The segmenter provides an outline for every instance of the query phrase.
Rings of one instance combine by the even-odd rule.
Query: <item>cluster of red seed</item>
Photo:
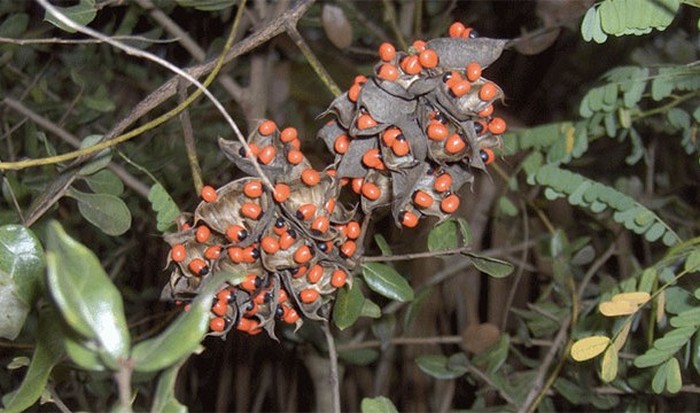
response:
[[[455,191],[473,179],[472,169],[482,169],[495,158],[491,148],[500,145],[506,122],[493,115],[493,103],[504,95],[499,87],[481,76],[483,69],[499,56],[504,43],[491,39],[475,39],[475,32],[457,22],[450,27],[450,38],[414,42],[408,53],[398,51],[388,42],[379,47],[380,62],[370,77],[358,76],[348,91],[333,102],[326,113],[335,115],[317,134],[335,156],[333,164],[321,171],[315,170],[301,151],[297,130],[290,127],[280,130],[273,121],[264,120],[248,138],[247,148],[239,142],[220,140],[219,144],[225,155],[250,177],[234,181],[218,189],[205,187],[193,216],[182,216],[178,232],[165,237],[172,247],[168,263],[174,264],[171,278],[163,293],[164,298],[191,301],[209,274],[221,271],[247,275],[241,284],[222,286],[211,308],[211,334],[225,335],[232,327],[255,335],[264,329],[273,337],[276,320],[299,327],[304,319],[326,319],[335,291],[352,282],[351,272],[357,261],[361,231],[360,220],[379,207],[390,207],[397,225],[414,228],[424,215],[444,219],[457,210],[460,200]],[[272,186],[266,187],[252,161],[253,157]]]

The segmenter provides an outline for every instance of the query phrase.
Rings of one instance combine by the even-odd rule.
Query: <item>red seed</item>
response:
[[[218,316],[224,316],[227,312],[228,306],[226,301],[222,301],[220,300],[212,306],[211,311]]]
[[[458,98],[463,96],[468,93],[471,89],[471,84],[466,80],[457,81],[450,86],[450,90],[453,95]]]
[[[342,269],[338,269],[333,272],[331,278],[331,285],[336,288],[340,288],[344,286],[346,283],[348,277],[347,273],[343,270]]]
[[[308,168],[303,171],[301,175],[301,180],[308,186],[313,186],[317,185],[320,181],[320,174],[315,170],[311,168]]]
[[[420,53],[419,57],[419,61],[422,66],[429,69],[434,68],[439,64],[439,58],[437,52],[431,49],[426,49]]]
[[[339,154],[345,154],[349,146],[350,142],[350,138],[345,134],[342,134],[337,136],[334,142],[334,150]]]
[[[261,196],[263,192],[263,185],[261,181],[255,180],[256,181],[251,181],[245,184],[243,190],[244,194],[250,198],[257,198]]]
[[[457,134],[455,133],[447,139],[445,145],[445,149],[448,153],[452,154],[456,154],[466,148],[466,144],[462,138]]]
[[[354,79],[353,84],[364,84],[368,80],[366,76],[362,75],[357,75]]]
[[[304,158],[304,156],[302,152],[296,149],[293,149],[288,151],[287,156],[287,161],[292,164],[296,165],[302,162]]]
[[[381,191],[379,187],[373,183],[369,182],[365,182],[362,186],[361,192],[363,196],[372,201],[379,199],[381,195]]]
[[[400,218],[402,223],[405,227],[412,228],[416,226],[417,226],[419,220],[418,216],[414,213],[409,211],[403,211],[401,214]]]
[[[225,319],[221,317],[215,317],[210,320],[209,325],[209,326],[212,331],[219,332],[223,331],[225,329],[226,325]]]
[[[287,127],[281,131],[280,138],[281,141],[285,143],[289,143],[295,140],[298,136],[298,132],[296,128],[292,127]]]
[[[245,248],[244,248],[242,252],[242,256],[243,262],[248,263],[254,263],[257,259],[259,256],[259,252],[254,246],[250,246]]]
[[[262,213],[262,209],[260,205],[249,202],[245,202],[241,207],[240,211],[242,215],[248,218],[255,220],[259,219]]]
[[[295,309],[290,308],[287,310],[286,306],[285,308],[285,312],[283,317],[283,321],[289,324],[293,324],[300,319],[300,317],[298,313]]]
[[[393,143],[391,148],[393,153],[398,156],[404,156],[408,155],[410,151],[410,147],[408,143],[405,139],[398,139]]]
[[[462,23],[458,22],[457,22],[450,24],[449,31],[449,36],[453,38],[456,38],[461,37],[462,33],[465,31],[465,27]]]
[[[362,158],[362,162],[366,167],[379,169],[380,166],[383,166],[383,163],[381,159],[381,155],[379,149],[375,148],[369,150],[364,154]]]
[[[245,278],[239,285],[242,289],[248,292],[252,292],[256,290],[257,286],[257,276],[254,274],[248,274]]]
[[[488,126],[488,130],[493,134],[497,134],[496,135],[504,133],[506,129],[506,121],[499,117],[495,117],[489,122]]]
[[[480,155],[481,153],[481,158],[484,164],[487,165],[491,163],[495,160],[495,156],[494,152],[490,149],[489,148],[485,148],[481,150]]]
[[[351,184],[353,192],[360,194],[364,182],[364,178],[353,178]]]
[[[355,253],[356,249],[356,243],[353,241],[347,241],[345,242],[344,242],[340,249],[341,256],[343,256],[346,258],[350,258]]]
[[[346,229],[347,233],[346,235],[348,238],[353,240],[358,238],[360,235],[361,231],[361,227],[358,222],[354,221],[351,221],[346,224]]]
[[[378,72],[378,77],[384,80],[394,81],[399,78],[399,73],[397,69],[394,65],[386,63],[381,66]]]
[[[308,220],[312,218],[315,214],[316,212],[316,207],[314,204],[308,203],[309,204],[304,204],[299,207],[296,212],[296,215],[297,219],[304,220]]]
[[[311,283],[314,284],[318,282],[322,277],[324,273],[324,271],[323,267],[317,264],[310,268],[306,275],[307,280]]]
[[[459,198],[455,194],[451,194],[442,200],[440,206],[442,211],[449,214],[454,212],[458,209],[460,202]]]
[[[215,202],[218,196],[216,190],[212,187],[207,185],[202,188],[201,193],[201,198],[206,202]]]
[[[199,225],[195,233],[195,238],[197,242],[202,243],[206,242],[209,238],[211,234],[211,230],[205,225]]]
[[[415,40],[412,45],[412,47],[417,51],[415,52],[420,53],[427,49],[426,48],[427,43],[425,41],[421,40]]]
[[[285,184],[279,183],[277,185],[276,183],[273,193],[273,197],[276,202],[281,203],[282,203],[287,200],[290,195],[291,190],[289,186]]]
[[[435,179],[434,184],[434,188],[436,191],[441,193],[449,190],[451,186],[453,181],[451,177],[448,173],[443,173]]]
[[[247,237],[248,233],[246,229],[239,225],[230,225],[226,231],[226,235],[228,239],[234,242],[239,242],[243,240]]]
[[[484,118],[491,116],[494,110],[494,109],[493,105],[490,105],[478,113],[478,116]]]
[[[382,140],[385,145],[389,147],[391,147],[395,141],[398,136],[401,135],[401,130],[397,128],[392,127],[385,130],[382,135]]]
[[[324,233],[328,230],[330,223],[329,219],[326,215],[322,215],[318,217],[312,222],[311,229],[319,232],[320,233]]]
[[[296,241],[297,240],[288,233],[286,231],[280,235],[279,241],[279,245],[280,249],[285,250],[286,250],[292,246]]]
[[[416,190],[413,195],[413,201],[416,206],[422,208],[428,208],[432,205],[434,200],[431,195],[421,190]]]
[[[278,303],[284,303],[288,298],[287,293],[284,289],[280,289],[278,292],[278,297],[277,299]]]
[[[498,88],[493,82],[489,82],[484,84],[481,88],[479,92],[479,98],[484,101],[489,101],[496,97],[498,93]]]
[[[272,145],[268,145],[261,148],[257,156],[259,162],[266,165],[270,164],[275,158],[276,153],[276,149]]]
[[[465,71],[467,79],[471,82],[473,82],[477,80],[481,77],[482,73],[482,69],[480,64],[476,62],[471,62],[466,66],[466,70]]]
[[[242,262],[243,262],[243,249],[239,247],[231,247],[227,248],[227,253],[229,258],[233,263],[238,264]]]
[[[400,65],[401,69],[407,74],[411,75],[415,75],[421,72],[422,68],[421,64],[417,55],[412,55],[411,56],[407,56],[401,60]]]
[[[314,302],[320,297],[320,293],[316,290],[312,288],[302,290],[299,294],[299,297],[301,301],[301,302],[309,304]]]
[[[459,72],[455,71],[451,71],[449,77],[445,82],[445,85],[449,88],[451,88],[454,84],[464,80]]]
[[[392,44],[385,42],[378,47],[379,56],[383,61],[388,62],[394,59],[394,58],[396,54],[396,50],[395,48]]]
[[[198,276],[205,276],[208,272],[208,268],[207,263],[203,260],[199,258],[195,258],[190,261],[188,265],[188,269],[194,274]]]
[[[187,255],[187,251],[184,245],[182,244],[177,244],[172,247],[171,252],[170,254],[173,261],[178,263],[184,261]]]
[[[330,214],[332,214],[336,206],[336,202],[335,198],[329,198],[325,205],[325,207],[326,211]]]
[[[349,89],[347,93],[348,97],[348,99],[352,102],[357,102],[358,98],[361,91],[361,86],[358,84],[353,84]]]
[[[428,127],[427,132],[429,139],[436,141],[441,141],[447,138],[449,134],[447,127],[441,123],[437,121],[432,121]]]
[[[313,254],[309,247],[306,245],[301,245],[295,252],[293,256],[295,262],[302,264],[307,262],[312,258]]]
[[[366,129],[371,128],[377,125],[377,123],[375,119],[369,114],[361,114],[357,120],[357,125],[358,129]]]
[[[274,121],[268,120],[264,120],[258,127],[258,132],[262,135],[266,136],[270,135],[276,131],[277,127]]]
[[[260,244],[262,249],[268,254],[275,254],[280,248],[279,242],[273,237],[271,236],[266,236],[261,239]]]
[[[231,296],[231,290],[227,288],[220,290],[217,294],[217,301],[222,302],[228,302]]]

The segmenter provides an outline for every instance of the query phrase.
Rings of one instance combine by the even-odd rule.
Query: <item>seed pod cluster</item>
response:
[[[379,46],[380,61],[370,76],[358,76],[348,91],[334,100],[324,115],[334,116],[317,134],[335,156],[334,162],[323,170],[316,170],[303,154],[297,130],[291,126],[280,130],[272,120],[261,121],[247,139],[247,147],[238,141],[218,140],[222,152],[241,170],[249,175],[216,189],[206,186],[201,193],[202,201],[192,215],[182,215],[177,232],[164,237],[172,247],[167,261],[172,273],[162,298],[190,302],[210,274],[222,271],[246,276],[241,283],[222,285],[211,307],[210,334],[224,336],[233,328],[253,335],[265,330],[272,338],[277,321],[299,328],[305,319],[324,319],[328,315],[336,290],[352,283],[352,271],[360,255],[361,220],[378,208],[389,208],[397,225],[412,228],[425,216],[437,216],[441,221],[457,210],[461,201],[455,192],[494,159],[492,148],[500,146],[506,126],[502,118],[493,115],[495,102],[504,96],[498,85],[482,77],[482,71],[500,56],[506,41],[477,37],[473,30],[455,22],[450,28],[450,37],[416,42],[405,53],[386,42]],[[253,158],[272,185],[266,186],[252,162]]]

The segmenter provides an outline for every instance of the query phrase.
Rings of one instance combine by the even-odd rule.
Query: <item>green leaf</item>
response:
[[[84,193],[74,189],[70,188],[67,195],[77,200],[80,213],[86,220],[100,229],[107,235],[116,236],[124,234],[131,226],[132,217],[128,208],[122,199],[113,195],[107,194],[94,194]]]
[[[366,298],[365,299],[361,310],[360,317],[379,318],[383,315],[380,307],[376,303]]]
[[[380,352],[375,349],[371,348],[361,348],[357,349],[339,352],[338,355],[344,362],[362,366],[368,365],[374,362],[379,358]]]
[[[471,229],[466,219],[459,217],[461,218],[457,218],[457,221],[459,225],[460,232],[462,236],[462,241],[463,245],[468,245],[471,243],[472,237]]]
[[[122,194],[124,190],[124,185],[120,179],[115,174],[109,170],[103,169],[91,175],[85,176],[83,178],[94,193],[103,193],[118,196]]]
[[[90,175],[106,167],[109,163],[111,161],[112,155],[111,149],[107,148],[96,153],[86,164],[82,166],[79,172],[79,175]],[[80,147],[80,149],[84,149],[93,146],[101,141],[103,135],[89,135],[82,140]]]
[[[187,407],[180,403],[175,396],[175,386],[179,370],[185,362],[186,357],[179,362],[161,372],[159,377],[157,386],[155,392],[153,403],[151,407],[151,413],[185,413],[188,411]]]
[[[449,219],[434,227],[429,233],[427,242],[429,251],[432,252],[454,249],[458,247],[457,230],[457,222],[453,219]]]
[[[62,355],[60,342],[62,335],[60,329],[60,321],[57,314],[52,310],[45,310],[40,313],[38,331],[38,340],[29,367],[19,388],[14,391],[3,396],[2,400],[4,407],[4,412],[11,413],[24,411],[33,405],[39,399],[46,387],[50,374],[54,367],[60,360]]]
[[[382,255],[385,256],[390,256],[393,254],[391,248],[389,244],[386,240],[384,236],[378,233],[374,233],[374,240],[380,250]]]
[[[454,379],[463,376],[468,371],[466,367],[462,366],[448,365],[449,361],[448,357],[441,355],[423,355],[416,358],[416,363],[421,370],[432,377],[439,379]]]
[[[353,325],[361,315],[365,305],[365,298],[362,293],[360,280],[355,279],[351,288],[346,287],[339,290],[336,299],[333,309],[333,319],[336,326],[341,330],[343,330]]]
[[[700,271],[700,250],[696,249],[689,254],[685,260],[684,271],[689,272],[693,272]]]
[[[475,267],[480,271],[494,278],[502,278],[511,274],[515,267],[509,262],[491,257],[482,256],[472,253],[464,253],[464,255],[468,256]]]
[[[514,217],[518,215],[518,209],[508,197],[504,195],[504,196],[499,197],[498,202],[498,207],[501,212],[505,215],[510,217]]]
[[[361,413],[398,413],[398,411],[394,405],[391,400],[383,396],[379,396],[374,398],[363,398],[361,404]]]
[[[105,371],[106,367],[101,358],[99,346],[94,340],[85,340],[79,337],[73,332],[68,332],[64,338],[64,347],[67,354],[74,363],[83,369],[91,371]]]
[[[681,390],[682,386],[682,379],[681,372],[678,360],[674,357],[666,362],[667,366],[666,371],[666,388],[669,393],[673,394],[677,393]]]
[[[221,271],[208,278],[197,297],[191,304],[189,310],[180,314],[165,330],[158,335],[135,345],[131,354],[134,370],[140,372],[151,372],[161,370],[172,366],[196,350],[209,328],[209,317],[213,298],[226,282],[236,283],[232,281],[236,279],[241,275]]]
[[[45,267],[45,259],[43,250],[40,243],[32,231],[25,227],[18,225],[5,225],[0,228],[0,305],[3,309],[2,317],[0,317],[0,337],[14,340],[20,332],[38,292]]]
[[[634,365],[639,368],[644,368],[653,366],[661,364],[665,361],[670,357],[668,353],[657,349],[653,347],[648,349],[645,353],[639,356],[634,359]]]
[[[206,11],[217,11],[225,9],[231,7],[236,4],[238,0],[176,0],[177,4],[182,7],[191,7],[199,10]]]
[[[150,201],[152,209],[156,212],[157,218],[157,229],[162,232],[163,232],[175,224],[175,220],[180,214],[180,210],[168,193],[160,183],[156,183],[151,188],[149,192],[148,199]]]
[[[27,29],[30,19],[28,14],[24,13],[14,13],[3,17],[4,21],[0,25],[0,37],[19,38]]]
[[[652,380],[652,389],[654,393],[659,394],[663,392],[666,386],[667,375],[668,363],[664,363],[658,367],[656,371]]]
[[[95,0],[80,0],[77,5],[66,7],[60,7],[54,6],[60,14],[62,14],[80,25],[87,25],[96,17],[97,11]],[[44,20],[69,33],[75,33],[76,31],[58,20],[55,16],[47,11],[44,16]]]
[[[434,291],[432,288],[427,288],[419,291],[414,300],[410,302],[406,311],[403,322],[404,328],[406,330],[410,326],[422,307],[422,306]]]
[[[128,358],[130,340],[123,309],[123,304],[121,295],[102,268],[98,260],[90,250],[67,235],[57,220],[48,224],[47,235],[47,287],[68,325],[87,339],[94,339],[98,345],[103,360],[110,369],[117,369],[118,360]]]
[[[395,269],[385,264],[379,263],[368,263],[362,265],[364,281],[368,284],[369,288],[381,295],[396,301],[405,302],[413,300],[414,296],[414,292],[404,277],[399,274]]]

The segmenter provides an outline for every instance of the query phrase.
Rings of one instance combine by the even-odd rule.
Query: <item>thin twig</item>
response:
[[[76,148],[80,147],[81,140],[77,137],[46,118],[38,114],[27,107],[21,102],[9,97],[5,97],[2,102],[3,104],[29,119],[37,125],[60,138],[67,143]],[[125,185],[133,190],[144,198],[148,198],[149,188],[120,165],[114,162],[110,162],[107,167],[119,177],[123,181]]]
[[[324,334],[328,348],[329,364],[329,381],[332,394],[333,408],[333,413],[341,413],[340,395],[339,384],[340,380],[339,375],[337,355],[335,340],[330,329],[329,322],[325,319],[321,324],[321,328]]]
[[[21,39],[2,37],[0,37],[0,43],[7,43],[19,45],[44,44],[96,44],[105,43],[101,40],[97,39],[75,39],[51,38]],[[146,37],[134,35],[115,35],[111,37],[118,40],[129,40],[145,42],[157,44],[170,43],[178,41],[178,39],[151,39]]]
[[[505,331],[511,307],[512,307],[518,287],[524,273],[525,265],[519,265],[511,286],[505,305],[501,322],[501,330]],[[520,204],[523,215],[523,237],[526,242],[529,238],[529,221],[527,212],[524,204],[521,200]],[[525,263],[527,260],[529,249],[523,249],[520,261]]]
[[[303,38],[297,30],[295,24],[292,22],[286,22],[286,31],[290,38],[292,39],[302,52],[309,64],[313,69],[324,84],[335,97],[341,96],[342,92],[330,75],[320,62]]]
[[[416,253],[412,253],[388,256],[380,256],[362,257],[360,262],[380,262],[401,261],[441,256],[465,253],[471,251],[471,247],[467,246],[458,248],[445,250]]]
[[[187,157],[194,185],[195,193],[199,194],[203,186],[201,169],[197,155],[196,146],[192,124],[189,114],[189,109],[184,109],[179,116],[183,133],[183,138],[186,150]],[[179,89],[179,95],[182,103],[187,97],[187,88],[183,81]]]

